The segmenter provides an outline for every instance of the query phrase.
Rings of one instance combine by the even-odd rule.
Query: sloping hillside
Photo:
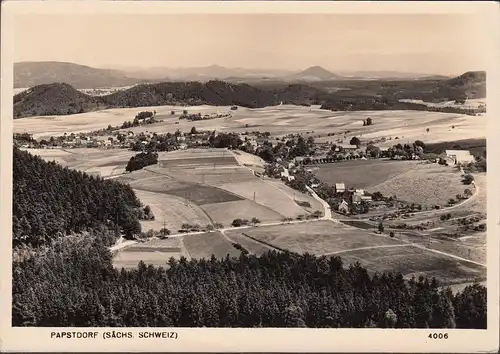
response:
[[[138,84],[141,80],[131,77],[124,72],[116,70],[98,69],[72,63],[50,61],[48,62],[22,62],[14,64],[14,88],[26,88],[46,84],[50,84],[58,82],[64,82],[78,89],[93,88],[120,87]]]
[[[86,112],[98,109],[105,108],[100,102],[98,98],[90,96],[80,92],[69,85],[64,83],[52,83],[54,84],[39,85],[15,95],[13,99],[14,118],[31,117],[29,116],[64,115],[73,114]]]
[[[36,246],[47,244],[52,240],[69,234],[92,230],[97,234],[101,233],[103,243],[112,244],[116,233],[104,233],[105,227],[113,231],[117,223],[124,233],[129,234],[140,232],[141,228],[138,220],[141,215],[140,209],[141,205],[131,187],[114,181],[91,177],[81,172],[65,168],[53,162],[47,162],[38,157],[14,147],[13,158],[13,246],[25,244]]]

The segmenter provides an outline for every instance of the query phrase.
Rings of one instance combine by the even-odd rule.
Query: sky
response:
[[[443,15],[408,15],[292,14],[220,14],[212,15],[196,14],[84,15],[25,14],[16,16],[14,38],[14,62],[29,61],[62,61],[97,67],[117,68],[184,67],[196,67],[214,65],[248,68],[300,70],[317,64],[333,72],[368,70],[384,70],[451,75],[459,74],[471,70],[484,70],[483,30],[479,16],[455,14]]]

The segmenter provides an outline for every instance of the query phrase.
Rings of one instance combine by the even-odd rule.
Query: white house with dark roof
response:
[[[474,156],[467,150],[445,150],[445,152],[440,156],[443,158],[448,161],[452,162],[454,164],[460,164],[474,162],[475,160]]]
[[[345,183],[343,182],[339,182],[341,183],[336,183],[335,185],[335,189],[336,193],[341,193],[345,192],[346,188],[345,187]]]

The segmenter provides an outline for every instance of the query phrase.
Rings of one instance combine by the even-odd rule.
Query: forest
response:
[[[126,235],[141,231],[139,220],[144,213],[140,202],[131,188],[127,185],[88,175],[82,172],[65,168],[54,162],[47,162],[40,158],[14,147],[13,156],[13,245],[26,244],[37,246],[50,243],[51,240],[62,236],[105,228],[116,230],[117,225]],[[107,242],[115,242],[114,237],[110,237]]]
[[[405,281],[401,274],[371,275],[359,265],[344,267],[339,257],[317,257],[307,254],[280,253],[272,251],[259,257],[241,254],[239,258],[211,259],[170,261],[165,266],[157,268],[140,263],[136,270],[115,270],[112,265],[110,251],[98,240],[80,239],[64,239],[42,255],[13,263],[13,326],[54,326],[169,327],[299,327],[322,328],[333,327],[368,328],[486,328],[486,288],[478,285],[469,286],[461,293],[453,295],[450,290],[439,290],[437,282],[422,278]]]
[[[486,328],[486,287],[475,284],[456,294],[440,286],[435,280],[422,277],[408,281],[399,273],[372,274],[358,264],[345,267],[341,258],[271,251],[259,257],[242,252],[239,257],[218,259],[169,260],[164,267],[147,266],[141,261],[134,270],[114,269],[112,261],[113,255],[108,248],[116,238],[116,224],[129,234],[140,233],[139,214],[146,213],[130,187],[67,169],[14,148],[14,169],[12,326],[81,327],[107,326],[116,327],[172,326],[187,327],[263,327],[434,328]]]

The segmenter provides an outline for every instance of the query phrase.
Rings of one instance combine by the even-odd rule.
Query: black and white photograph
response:
[[[274,1],[275,11],[244,11],[219,3],[210,10],[175,11],[151,2],[159,11],[120,11],[120,1],[102,11],[50,11],[51,0],[42,11],[17,11],[8,20],[10,40],[2,45],[11,57],[2,63],[2,87],[2,139],[2,180],[2,207],[4,235],[9,274],[8,326],[14,330],[47,329],[44,339],[65,338],[74,330],[90,344],[94,328],[108,328],[112,340],[166,337],[180,341],[188,328],[307,330],[327,335],[326,329],[371,330],[419,330],[419,342],[461,349],[456,341],[465,339],[457,330],[494,338],[482,344],[498,343],[498,200],[487,176],[498,171],[486,151],[497,148],[489,138],[494,130],[490,87],[499,76],[490,71],[497,32],[485,32],[489,18],[482,16],[488,7],[470,7],[476,11],[383,12],[309,11],[288,11]],[[7,3],[5,13],[16,10],[15,3]]]

